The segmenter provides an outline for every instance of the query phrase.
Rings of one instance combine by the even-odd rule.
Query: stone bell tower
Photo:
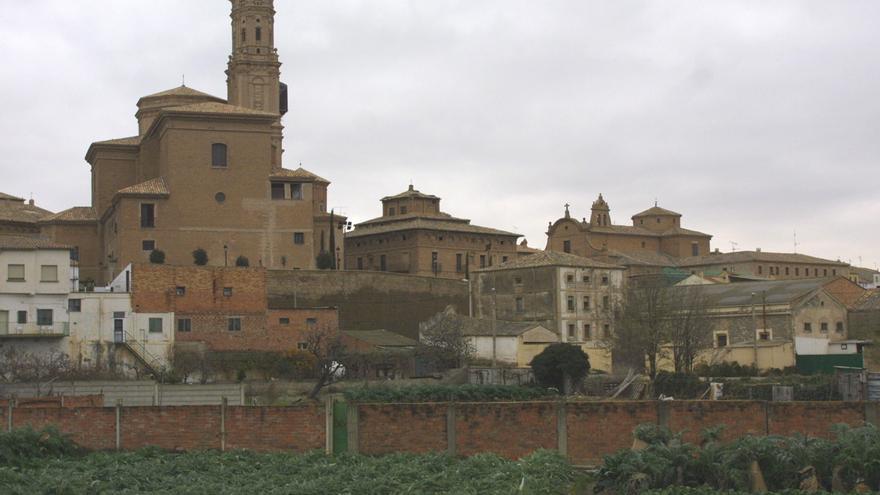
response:
[[[274,127],[272,143],[272,168],[281,168],[282,138],[283,127],[280,122],[281,116],[287,111],[286,86],[280,82],[280,63],[274,43],[274,11],[273,0],[230,0],[232,4],[232,53],[229,58],[227,71],[228,104],[278,114],[278,120]]]

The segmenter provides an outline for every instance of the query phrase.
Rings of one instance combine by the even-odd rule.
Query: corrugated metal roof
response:
[[[699,285],[678,287],[674,290],[689,290],[698,291],[710,299],[715,306],[739,306],[750,305],[753,301],[757,306],[764,303],[771,304],[782,304],[791,302],[811,292],[821,288],[830,280],[826,278],[807,279],[772,281],[748,282],[708,285]]]

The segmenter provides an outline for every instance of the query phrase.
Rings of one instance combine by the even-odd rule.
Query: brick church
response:
[[[225,99],[184,86],[142,97],[137,103],[138,135],[91,143],[85,158],[92,168],[91,206],[75,207],[39,220],[40,232],[52,240],[76,247],[81,279],[105,283],[129,263],[147,261],[154,250],[162,250],[168,264],[193,264],[193,250],[205,249],[210,266],[232,266],[239,257],[247,258],[249,265],[273,268],[315,268],[319,253],[342,248],[342,217],[334,227],[327,205],[328,180],[302,168],[291,169],[282,167],[283,116],[287,110],[286,86],[280,82],[280,62],[274,43],[274,9],[272,0],[231,0],[232,51],[226,72],[228,89]]]

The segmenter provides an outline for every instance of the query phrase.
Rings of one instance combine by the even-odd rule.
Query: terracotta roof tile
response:
[[[557,266],[619,269],[623,269],[623,266],[608,263],[590,258],[587,258],[566,253],[562,253],[550,251],[545,251],[514,259],[496,266],[483,268],[474,271],[479,272],[536,267],[553,266]]]
[[[158,177],[119,190],[116,194],[119,195],[168,195],[170,194],[163,177]]]
[[[26,250],[49,249],[60,249],[69,250],[70,246],[58,243],[43,237],[37,237],[10,235],[0,234],[0,250]]]
[[[679,266],[687,267],[747,262],[789,263],[793,263],[817,265],[832,265],[844,267],[849,264],[839,261],[835,261],[814,257],[799,253],[781,253],[758,251],[739,251],[727,253],[714,253],[701,256],[684,258],[678,262]]]
[[[116,145],[135,146],[140,144],[141,140],[140,136],[132,136],[130,137],[120,138],[94,142],[93,145]]]
[[[203,102],[185,105],[169,107],[162,110],[163,113],[200,113],[250,115],[272,117],[277,117],[277,115],[270,112],[261,111],[219,102]]]
[[[354,230],[346,234],[347,239],[385,233],[409,230],[428,230],[495,235],[519,237],[519,234],[509,232],[482,226],[472,225],[467,220],[417,216],[409,216],[409,215],[375,225],[364,223],[358,224]]]
[[[52,212],[26,202],[22,199],[10,195],[8,200],[0,201],[0,221],[33,224],[45,217],[54,214]]]
[[[419,191],[414,189],[412,185],[410,185],[408,190],[398,194],[391,196],[382,197],[381,201],[391,200],[395,199],[412,198],[435,199],[441,199],[437,196],[422,193]]]
[[[329,181],[301,167],[296,168],[298,169],[293,170],[281,168],[272,172],[269,179],[297,179],[305,181],[321,182],[329,184]]]
[[[97,220],[97,216],[93,207],[74,207],[52,215],[50,215],[42,219],[41,222],[49,223],[58,222],[93,222]]]
[[[184,86],[174,88],[145,96],[140,99],[149,99],[170,96],[209,97],[218,99],[222,99],[212,95]]]
[[[23,202],[24,200],[25,199],[21,198],[4,193],[0,192],[0,200],[12,201]]]
[[[634,218],[646,216],[675,216],[679,217],[683,216],[679,213],[656,206],[650,208],[634,215],[630,218]]]

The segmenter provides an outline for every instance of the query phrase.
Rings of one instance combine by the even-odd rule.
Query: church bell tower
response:
[[[283,127],[280,122],[281,116],[287,111],[286,86],[280,82],[280,63],[274,43],[274,11],[273,0],[230,0],[232,4],[232,53],[229,58],[227,71],[228,104],[278,114],[278,120],[274,126],[272,150],[273,168],[281,168],[281,144]]]

